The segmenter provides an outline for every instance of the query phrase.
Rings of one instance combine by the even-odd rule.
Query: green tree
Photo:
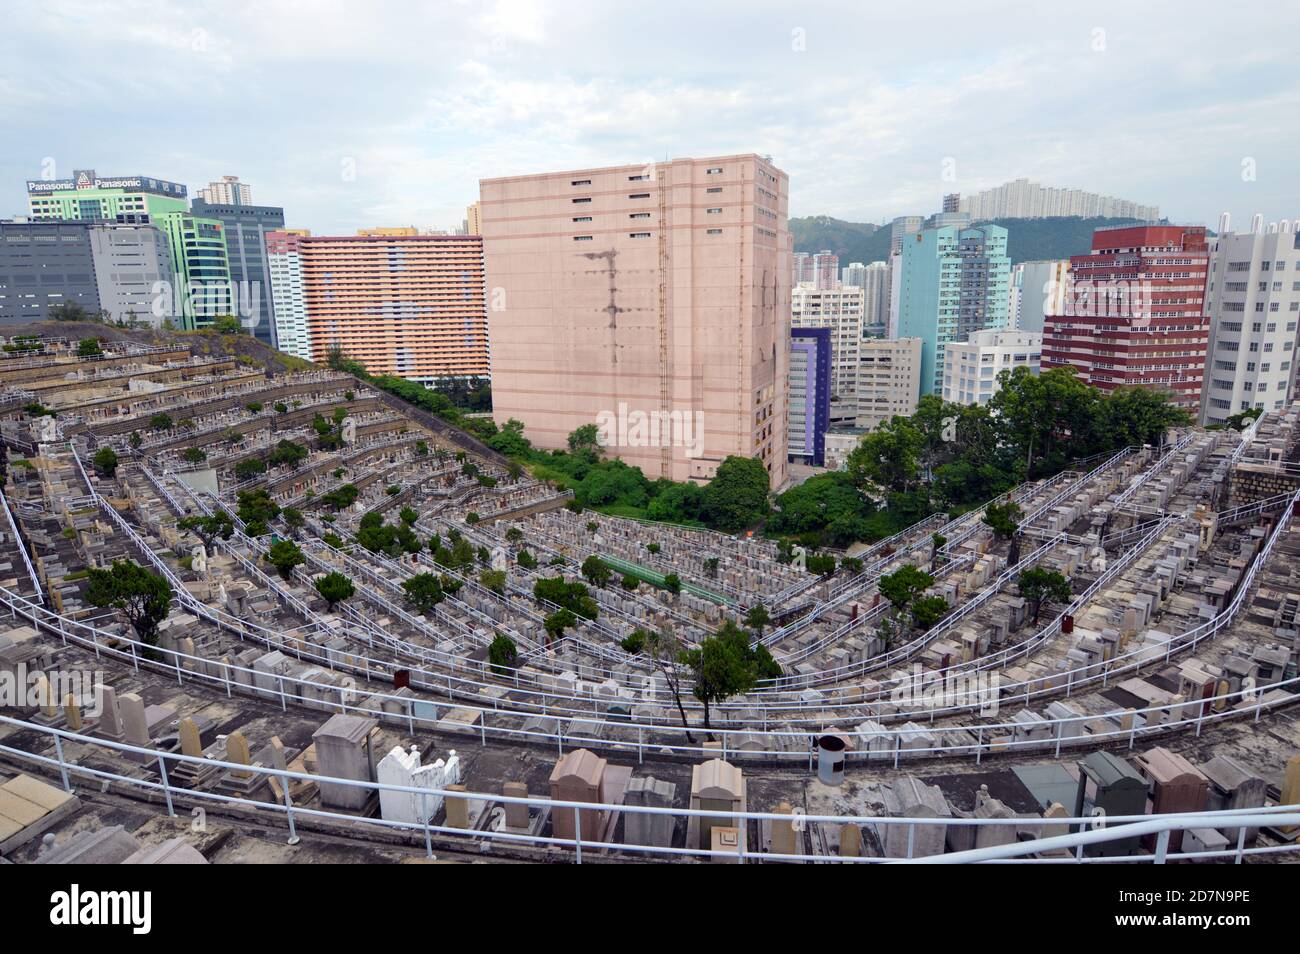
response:
[[[828,576],[834,573],[838,565],[834,557],[830,555],[820,554],[806,556],[805,567],[808,572],[821,576]]]
[[[506,588],[507,578],[507,573],[503,570],[484,569],[479,575],[479,583],[490,590],[499,594],[504,594]]]
[[[860,491],[873,497],[881,497],[890,492],[908,492],[919,484],[919,459],[926,441],[921,430],[906,417],[894,416],[866,435],[850,453],[846,460],[846,470],[855,487]]]
[[[1035,376],[1026,366],[999,374],[1000,388],[988,404],[989,412],[997,422],[1000,443],[1024,460],[1024,474],[1033,477],[1035,460],[1043,460],[1048,467],[1060,468],[1066,461],[1063,447],[1070,444],[1074,449],[1086,447],[1091,443],[1098,412],[1099,392],[1082,382],[1069,367],[1054,368]]]
[[[281,540],[271,546],[267,554],[267,559],[277,570],[283,579],[288,580],[292,579],[294,569],[307,561],[299,546],[288,540]]]
[[[923,632],[930,629],[948,614],[949,607],[944,597],[936,596],[918,596],[911,605],[911,616],[913,625]]]
[[[282,512],[282,518],[287,526],[293,530],[297,530],[303,527],[305,523],[305,519],[301,511],[295,508],[285,508]]]
[[[1019,522],[1023,514],[1020,506],[1013,501],[1008,501],[1004,503],[992,503],[987,506],[983,518],[983,523],[991,529],[997,539],[1004,540],[1009,539],[1019,530]]]
[[[770,615],[767,609],[763,604],[759,603],[750,607],[744,618],[744,625],[754,633],[756,638],[761,638],[763,630],[771,621]]]
[[[729,455],[719,466],[713,478],[704,489],[702,504],[702,515],[711,527],[725,533],[736,533],[761,521],[771,512],[768,500],[770,476],[760,460]]]
[[[696,649],[686,650],[684,660],[694,676],[693,694],[704,705],[704,728],[711,729],[711,707],[733,696],[743,694],[753,689],[758,677],[749,649],[747,635],[729,620],[717,633],[706,637]]]
[[[1116,449],[1132,445],[1161,445],[1165,433],[1171,428],[1188,426],[1193,423],[1192,417],[1186,410],[1170,403],[1170,393],[1137,386],[1126,386],[1109,391],[1102,400],[1095,430],[1098,439],[1104,447]]]
[[[584,453],[594,457],[599,456],[603,450],[599,442],[599,429],[594,423],[584,425],[571,432],[566,440],[570,451],[576,454]]]
[[[407,602],[421,614],[428,615],[432,613],[434,608],[446,597],[437,575],[427,572],[414,575],[403,582],[402,586]]]
[[[238,491],[237,496],[237,511],[240,518],[246,525],[246,532],[254,536],[258,536],[266,532],[266,526],[280,514],[280,506],[270,495],[264,487],[248,491]],[[260,532],[254,533],[252,525],[259,527]]]
[[[598,587],[604,587],[609,581],[614,573],[598,556],[592,555],[586,558],[581,567],[581,574],[592,584]]]
[[[317,578],[313,583],[318,593],[325,601],[329,610],[333,611],[336,605],[352,597],[355,591],[354,582],[340,572],[334,571]]]
[[[1073,596],[1072,588],[1069,580],[1059,572],[1040,567],[1033,567],[1022,572],[1017,579],[1018,588],[1021,596],[1029,602],[1032,608],[1034,625],[1038,624],[1042,607],[1045,602],[1069,604]]]
[[[948,543],[948,538],[942,534],[935,532],[931,537],[932,547],[930,565],[932,574],[936,570],[939,559],[944,546]]]
[[[620,584],[623,589],[627,591],[635,591],[639,586],[641,581],[635,576],[630,574],[624,574],[621,579]]]
[[[666,627],[658,631],[648,630],[637,630],[642,636],[642,646],[652,665],[662,676],[678,710],[683,728],[687,730],[687,741],[693,745],[695,741],[682,700],[683,677],[688,665],[687,653],[680,640],[670,628]]]
[[[153,430],[168,430],[174,428],[174,422],[170,415],[166,413],[160,412],[151,416],[148,423],[149,428]]]
[[[280,466],[295,467],[307,458],[310,452],[307,447],[286,439],[281,439],[270,453],[267,459],[269,464],[273,466]]]
[[[911,610],[927,588],[934,584],[934,579],[931,575],[908,563],[893,573],[881,577],[878,583],[878,590],[881,596],[888,601],[891,607],[890,617],[882,624],[881,631],[889,645],[894,637],[908,631]]]
[[[620,642],[621,648],[626,652],[632,655],[637,655],[645,648],[647,636],[649,635],[649,631],[643,628],[637,628],[632,633],[625,637]]]
[[[251,457],[240,461],[234,465],[233,471],[236,479],[242,482],[262,473],[266,471],[266,463],[259,458]]]
[[[105,446],[96,452],[92,459],[93,466],[103,477],[110,478],[115,475],[118,464],[118,456],[110,446]]]
[[[80,340],[78,347],[77,353],[79,357],[93,357],[102,355],[103,352],[98,339],[94,337]]]
[[[207,453],[200,448],[194,447],[190,447],[185,450],[182,455],[182,459],[188,463],[195,464],[204,463],[207,459]]]
[[[85,597],[92,605],[103,608],[113,608],[122,612],[140,640],[152,646],[157,644],[157,631],[159,624],[168,616],[173,592],[166,578],[149,571],[129,560],[115,560],[108,569],[92,567],[88,569]]]
[[[562,638],[564,630],[577,624],[577,616],[569,610],[562,608],[546,616],[543,622],[544,629],[548,637],[548,646]]]
[[[665,576],[663,583],[663,588],[673,595],[679,594],[682,589],[682,582],[679,576],[675,573],[670,573]]]
[[[176,523],[179,529],[194,533],[200,540],[206,550],[210,551],[216,539],[229,539],[234,531],[234,523],[229,513],[223,509],[217,507],[211,515],[193,515],[182,518]]]
[[[488,657],[492,670],[499,675],[504,675],[515,668],[518,662],[518,656],[516,644],[510,637],[503,633],[497,633],[489,645]]]

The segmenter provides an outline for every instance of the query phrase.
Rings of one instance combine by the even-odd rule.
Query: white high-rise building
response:
[[[856,262],[841,269],[843,285],[861,288],[864,293],[864,303],[862,324],[864,335],[884,336],[887,330],[890,298],[890,269],[887,262],[878,261],[867,264]]]
[[[1040,374],[1043,334],[1039,332],[992,329],[970,333],[966,342],[947,344],[943,373],[942,399],[946,402],[965,405],[986,404],[1000,388],[999,373],[1026,366],[1034,376]]]
[[[312,360],[311,340],[304,289],[299,240],[307,234],[304,230],[286,231],[268,233],[266,241],[277,346],[280,351],[308,360]]]
[[[1284,221],[1264,227],[1261,217],[1256,216],[1251,232],[1232,233],[1225,215],[1218,237],[1210,239],[1210,271],[1206,298],[1211,323],[1201,406],[1201,422],[1214,425],[1241,411],[1255,409],[1270,411],[1284,407],[1295,391],[1297,324],[1300,320],[1300,224]]]
[[[1026,331],[1042,332],[1045,314],[1058,315],[1063,313],[1069,266],[1069,260],[1043,260],[1022,262],[1012,266],[1008,320],[1008,327]]]
[[[898,337],[898,326],[901,303],[900,299],[901,287],[902,257],[900,253],[891,254],[888,264],[889,273],[887,295],[888,305],[885,322],[886,328],[886,337],[892,339]]]
[[[819,288],[813,283],[801,283],[792,290],[791,327],[827,327],[832,329],[831,341],[832,359],[830,422],[832,426],[853,424],[857,415],[857,387],[862,328],[864,293],[860,287],[840,285],[832,288]]]
[[[858,411],[856,427],[867,430],[873,429],[882,422],[896,415],[909,416],[916,411],[920,392],[922,343],[919,338],[894,339],[866,339],[861,342],[857,397]]]
[[[197,190],[198,198],[212,205],[252,205],[251,186],[241,182],[237,176],[222,176],[220,180],[212,182],[207,186]]]
[[[163,324],[163,316],[154,312],[159,282],[171,283],[175,281],[169,242],[164,234],[151,226],[109,223],[94,223],[87,227],[101,309],[109,322],[131,322],[158,327]]]
[[[1082,190],[1045,187],[1022,178],[973,195],[962,195],[959,204],[960,211],[969,213],[975,221],[1002,218],[1038,218],[1062,216],[1131,218],[1143,221],[1156,221],[1160,218],[1158,206],[1146,205]]]

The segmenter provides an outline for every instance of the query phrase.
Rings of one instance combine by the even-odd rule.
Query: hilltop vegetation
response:
[[[1008,256],[1012,264],[1024,261],[1067,258],[1071,255],[1086,253],[1090,248],[1093,231],[1098,228],[1137,221],[1129,219],[1107,218],[1052,217],[1040,219],[995,219],[990,222],[1008,229]],[[814,252],[829,249],[839,256],[841,266],[854,262],[887,261],[890,247],[890,228],[867,223],[851,223],[825,215],[790,219],[790,228],[795,244],[795,251]]]

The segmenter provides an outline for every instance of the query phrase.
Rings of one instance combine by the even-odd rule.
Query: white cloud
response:
[[[10,20],[0,38],[0,121],[7,132],[0,156],[0,214],[24,209],[23,181],[50,155],[63,167],[149,173],[198,186],[223,173],[252,182],[256,200],[285,205],[292,223],[326,233],[383,223],[446,227],[459,222],[482,177],[666,157],[752,151],[769,154],[792,176],[791,212],[867,220],[932,211],[947,190],[974,191],[1019,176],[1156,203],[1176,219],[1212,221],[1220,210],[1293,217],[1300,130],[1293,121],[1300,92],[1291,45],[1300,17],[1293,5],[1267,4],[1250,18],[1224,18],[1209,0],[1176,4],[1101,3],[1067,13],[993,0],[977,7],[910,5],[826,8],[774,3],[628,5],[582,0],[559,3],[483,0],[434,3],[280,0],[258,3],[77,0],[44,4]],[[1241,182],[1241,157],[1256,159],[1258,181]],[[956,184],[939,177],[943,158],[956,161]],[[358,164],[355,182],[338,174],[345,157]],[[790,40],[801,29],[802,51]]]

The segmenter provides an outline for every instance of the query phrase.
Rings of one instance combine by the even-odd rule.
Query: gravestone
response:
[[[526,830],[530,823],[530,807],[523,803],[504,803],[505,824],[507,828]],[[528,789],[526,784],[519,782],[504,782],[502,794],[507,797],[524,798],[528,797]]]
[[[465,829],[469,827],[469,800],[461,794],[447,794],[445,801],[445,824],[449,827]],[[446,786],[447,792],[463,793],[467,792],[467,787],[459,783]]]
[[[1107,752],[1093,752],[1078,764],[1080,772],[1074,815],[1081,818],[1099,813],[1107,817],[1137,816],[1146,814],[1147,796],[1147,782],[1127,761]],[[1087,854],[1099,856],[1113,856],[1131,854],[1137,849],[1138,838],[1133,836],[1090,845],[1084,849]]]
[[[321,799],[326,806],[353,811],[364,811],[374,798],[374,790],[360,786],[346,785],[325,781],[327,777],[361,782],[372,782],[376,780],[373,737],[377,730],[377,722],[373,718],[341,714],[335,714],[314,732],[312,737],[316,748]]]
[[[628,844],[659,847],[671,847],[677,820],[672,815],[624,812],[624,842]],[[635,777],[630,780],[625,795],[625,803],[632,807],[668,808],[672,806],[676,788],[675,784],[652,777]]]
[[[226,755],[224,761],[244,765],[251,765],[251,756],[248,742],[241,730],[235,730],[228,735],[226,741]],[[253,772],[241,770],[231,770],[232,777],[241,780],[246,780],[252,778]]]
[[[565,754],[557,763],[550,776],[550,792],[552,800],[599,803],[605,802],[604,776],[608,761],[585,749],[577,749]],[[578,822],[573,808],[556,808],[551,811],[553,837],[573,840],[576,836]],[[582,840],[596,840],[599,835],[600,812],[583,808],[581,812]]]
[[[203,751],[199,729],[193,718],[187,717],[181,720],[178,732],[182,754],[187,756],[202,757]]]
[[[70,730],[78,732],[82,730],[83,726],[83,720],[80,706],[75,695],[70,693],[65,696],[64,703],[64,708],[65,718],[67,726]]]
[[[408,752],[399,746],[393,747],[377,765],[377,779],[381,784],[424,789],[445,789],[447,785],[459,783],[459,759],[453,749],[445,763],[441,758],[432,764],[422,765],[419,749],[413,745]],[[384,820],[423,825],[435,815],[444,799],[439,795],[404,792],[381,789],[379,794],[381,814]]]
[[[144,701],[137,693],[126,693],[120,699],[120,710],[123,734],[123,740],[128,744],[148,749],[153,745],[149,735]],[[152,757],[133,753],[127,755],[131,760],[142,763],[152,761]]]
[[[745,781],[741,770],[721,759],[712,759],[696,765],[692,768],[691,808],[703,811],[719,811],[738,812],[744,810],[745,798]],[[712,843],[711,829],[717,826],[731,827],[736,825],[736,820],[729,817],[698,816],[698,847],[707,849]]]

